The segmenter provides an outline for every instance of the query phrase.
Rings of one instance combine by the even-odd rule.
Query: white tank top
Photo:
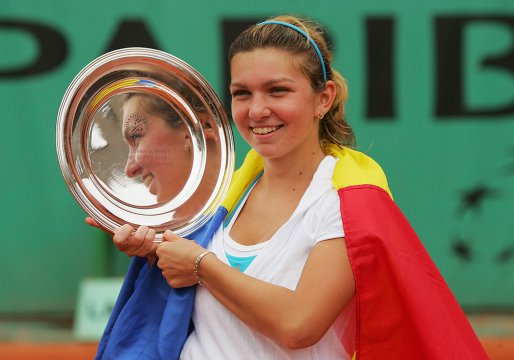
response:
[[[195,329],[186,341],[180,359],[185,360],[211,359],[215,360],[266,359],[291,359],[306,360],[351,359],[339,339],[347,325],[354,322],[349,320],[355,315],[353,302],[342,312],[333,325],[318,343],[313,346],[297,350],[291,350],[284,347],[249,327],[241,321],[214,298],[206,288],[198,287],[195,302],[193,317]],[[273,236],[260,251],[245,271],[246,274],[270,283],[294,290],[297,284],[306,261],[313,247],[320,241],[336,238],[344,237],[338,194],[333,187],[331,179],[336,161],[333,157],[327,156],[320,164],[309,186],[292,216]],[[209,247],[220,259],[228,264],[228,260],[225,254],[224,238],[226,229],[221,226],[214,235]]]

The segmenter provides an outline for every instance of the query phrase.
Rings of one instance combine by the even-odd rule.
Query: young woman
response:
[[[392,201],[383,172],[371,158],[353,150],[354,136],[344,117],[344,105],[347,95],[346,81],[332,67],[332,56],[322,29],[314,23],[285,15],[252,26],[235,40],[229,52],[233,119],[239,131],[252,148],[241,168],[236,173],[226,200],[209,225],[188,240],[166,231],[166,241],[157,247],[157,267],[145,265],[144,260],[135,260],[99,348],[98,358],[265,359],[376,359],[382,358],[482,359],[486,356],[460,308],[410,227]],[[152,250],[149,230],[143,226],[136,231],[126,224],[115,232],[114,241],[128,249],[136,247]]]

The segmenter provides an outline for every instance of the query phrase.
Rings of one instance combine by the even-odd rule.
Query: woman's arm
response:
[[[354,294],[355,288],[353,276],[348,258],[344,239],[339,238],[320,242],[314,247],[306,263],[297,287],[294,291],[262,281],[246,275],[222,262],[212,255],[204,256],[199,267],[199,275],[204,285],[216,299],[249,326],[289,348],[296,349],[307,347],[317,343],[333,323]],[[161,244],[157,250],[158,264],[171,287],[188,286],[196,282],[193,272],[195,258],[205,250],[193,242],[165,233],[165,238],[172,241]]]

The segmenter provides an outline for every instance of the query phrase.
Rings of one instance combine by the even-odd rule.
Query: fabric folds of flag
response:
[[[196,287],[174,289],[169,286],[156,265],[149,267],[146,258],[135,257],[131,262],[118,298],[100,342],[95,359],[110,360],[136,360],[178,359],[183,346],[190,330],[192,312]],[[221,224],[226,215],[226,209],[220,208],[209,222],[188,237],[206,248],[214,232]]]
[[[331,148],[331,154],[339,159],[333,178],[334,186],[338,191],[348,253],[356,285],[356,331],[355,338],[356,360],[385,359],[487,359],[485,352],[462,310],[445,281],[407,220],[393,201],[383,172],[373,160],[361,153],[348,149]]]

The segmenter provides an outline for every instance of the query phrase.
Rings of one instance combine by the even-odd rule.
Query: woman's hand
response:
[[[129,256],[150,257],[154,257],[157,248],[157,244],[153,242],[155,238],[156,233],[154,229],[150,229],[146,226],[139,226],[137,230],[134,230],[131,225],[126,224],[114,230],[113,241],[118,250],[125,253]]]
[[[162,270],[163,275],[170,286],[174,288],[180,288],[195,285],[197,282],[194,272],[194,265],[197,257],[205,251],[205,249],[193,241],[182,238],[173,233],[168,229],[164,234],[164,240],[158,247],[156,251],[158,258],[157,266]]]

